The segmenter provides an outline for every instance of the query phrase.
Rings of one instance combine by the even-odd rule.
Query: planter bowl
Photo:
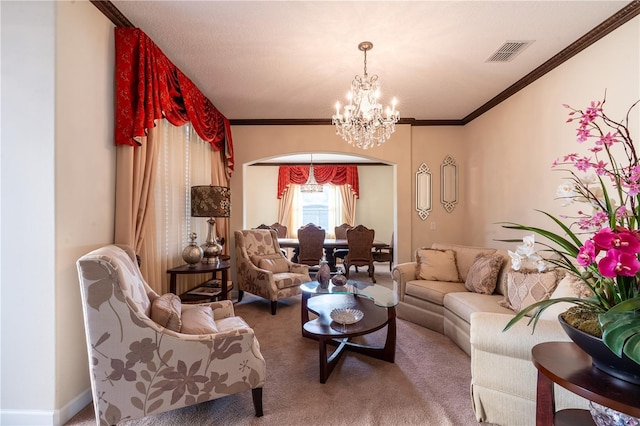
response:
[[[625,354],[620,358],[605,345],[601,338],[596,337],[580,330],[570,325],[559,314],[558,319],[562,327],[569,337],[578,347],[591,356],[593,365],[602,371],[612,376],[625,381],[640,385],[640,365],[630,359]]]

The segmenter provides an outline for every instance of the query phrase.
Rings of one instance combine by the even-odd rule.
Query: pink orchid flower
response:
[[[607,250],[614,249],[627,254],[637,254],[640,250],[640,240],[636,233],[632,232],[625,228],[618,228],[615,232],[609,228],[603,228],[592,237],[597,250]]]
[[[635,254],[626,253],[615,249],[610,249],[604,257],[598,262],[598,271],[605,277],[613,278],[617,276],[634,276],[640,269],[640,262]]]
[[[581,266],[585,267],[589,265],[595,261],[596,253],[597,255],[595,246],[591,240],[587,240],[582,247],[581,247],[577,256],[577,261]]]

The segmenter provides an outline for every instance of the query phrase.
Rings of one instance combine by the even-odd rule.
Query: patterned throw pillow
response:
[[[285,258],[280,256],[275,258],[264,258],[259,261],[258,267],[275,273],[289,272],[289,266]]]
[[[457,282],[461,282],[457,269],[455,252],[451,250],[425,249],[419,249],[417,252],[417,269],[416,274],[418,278],[423,280]]]
[[[467,277],[465,283],[465,288],[470,291],[482,294],[493,294],[496,287],[498,275],[504,260],[503,256],[499,254],[479,254],[467,273]]]
[[[580,278],[568,272],[563,279],[561,279],[556,288],[551,295],[549,299],[554,299],[566,297],[583,298],[587,298],[593,296],[593,293],[589,287]],[[575,305],[567,302],[560,302],[552,305],[545,309],[540,315],[540,319],[556,319],[558,315]]]
[[[181,319],[181,300],[176,294],[168,293],[158,297],[152,302],[151,311],[151,319],[156,323],[168,329],[180,333],[182,324]]]
[[[208,334],[217,333],[218,330],[213,317],[213,311],[209,305],[204,306],[196,305],[185,305],[182,314],[182,328],[181,332],[185,334]]]
[[[512,270],[507,272],[507,293],[503,301],[499,302],[500,305],[511,309],[516,312],[520,312],[524,308],[536,302],[549,299],[556,287],[558,282],[558,272],[555,270],[543,272],[533,271],[514,271]]]

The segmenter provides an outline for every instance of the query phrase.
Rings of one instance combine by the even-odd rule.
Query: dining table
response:
[[[333,273],[336,271],[336,263],[334,255],[334,251],[337,249],[348,249],[348,240],[344,239],[326,238],[323,243],[323,246],[325,254],[325,260]],[[278,238],[278,242],[281,248],[292,248],[294,253],[291,260],[295,263],[297,262],[299,251],[299,240],[296,238]],[[371,248],[382,248],[389,247],[389,244],[379,241],[374,240]]]

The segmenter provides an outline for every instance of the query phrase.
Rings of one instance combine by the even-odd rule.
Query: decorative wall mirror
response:
[[[428,166],[423,162],[418,169],[416,176],[416,210],[419,216],[422,220],[426,220],[432,209],[432,177]]]
[[[458,177],[457,166],[454,159],[448,154],[443,161],[441,168],[441,202],[445,210],[450,213],[454,210],[455,206],[458,202]]]

